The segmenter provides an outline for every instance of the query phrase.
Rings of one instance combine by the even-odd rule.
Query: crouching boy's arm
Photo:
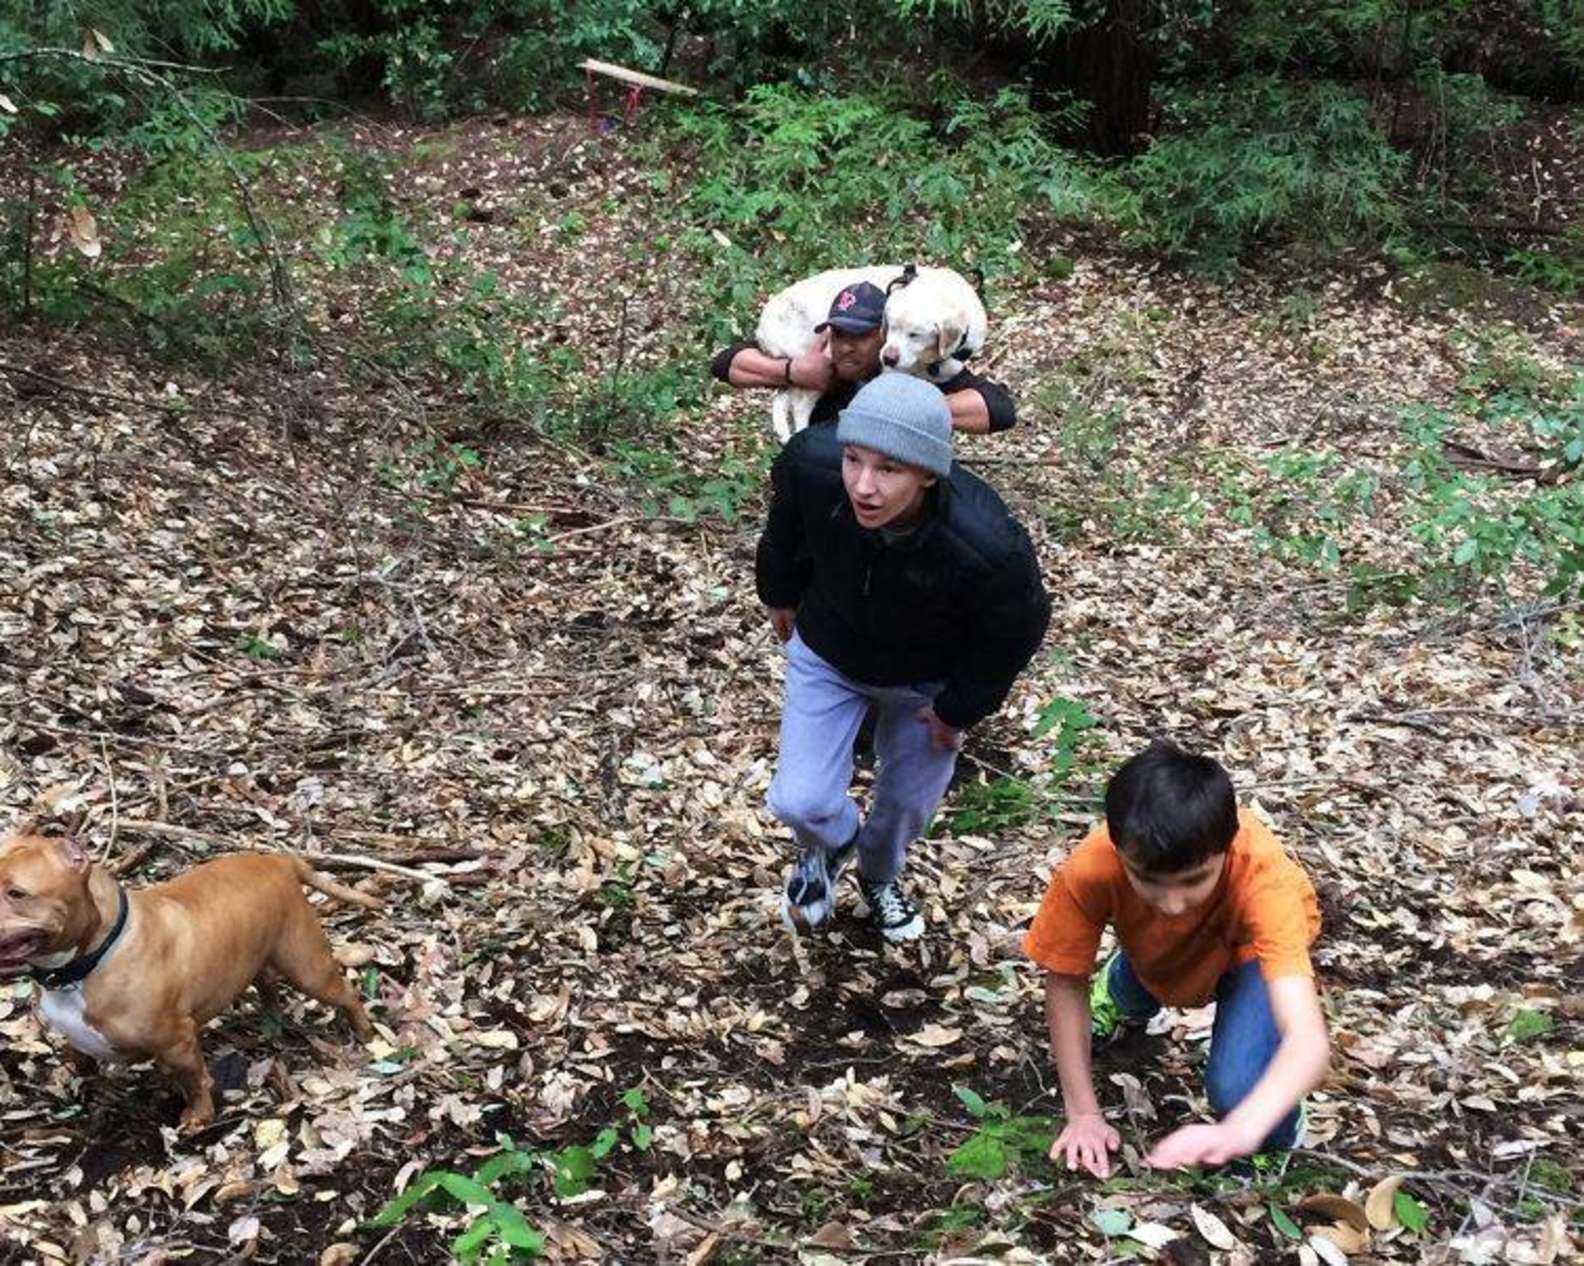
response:
[[[1329,1064],[1329,1045],[1324,1019],[1313,979],[1295,974],[1267,982],[1272,1014],[1282,1039],[1271,1062],[1248,1095],[1217,1124],[1187,1126],[1169,1135],[1146,1157],[1146,1163],[1162,1169],[1194,1164],[1219,1164],[1254,1152],[1301,1098],[1324,1080]]]
[[[1051,1146],[1050,1159],[1054,1162],[1065,1160],[1068,1169],[1085,1168],[1099,1178],[1108,1177],[1111,1167],[1109,1152],[1118,1148],[1121,1140],[1116,1130],[1106,1123],[1094,1092],[1091,1071],[1089,984],[1084,977],[1046,972],[1046,1015],[1052,1054],[1062,1091],[1066,1124]]]

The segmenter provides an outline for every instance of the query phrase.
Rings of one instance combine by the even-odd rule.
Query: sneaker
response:
[[[862,895],[871,917],[887,941],[899,943],[915,940],[923,934],[924,923],[920,910],[902,891],[899,881],[894,879],[885,883],[873,884],[859,875],[859,883]]]
[[[790,929],[805,935],[827,920],[834,909],[836,883],[856,853],[856,835],[845,844],[831,851],[817,844],[804,848],[788,879],[782,900],[782,921]]]

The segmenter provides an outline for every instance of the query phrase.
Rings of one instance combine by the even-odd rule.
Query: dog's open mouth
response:
[[[0,976],[19,974],[28,966],[29,959],[41,949],[46,938],[42,931],[30,930],[0,938]]]

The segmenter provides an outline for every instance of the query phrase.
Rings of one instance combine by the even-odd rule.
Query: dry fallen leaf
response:
[[[1135,1225],[1125,1232],[1126,1237],[1137,1241],[1153,1249],[1159,1250],[1167,1244],[1182,1237],[1179,1232],[1161,1223],[1143,1222]]]
[[[318,1266],[349,1266],[358,1259],[360,1250],[356,1245],[346,1242],[336,1242],[327,1246],[320,1255]]]
[[[1312,1234],[1305,1245],[1310,1248],[1318,1258],[1329,1266],[1348,1266],[1348,1257],[1334,1242],[1318,1234]]]
[[[949,1028],[931,1022],[906,1039],[910,1042],[927,1047],[936,1048],[948,1046],[960,1040],[962,1036],[961,1030]]]
[[[1220,1218],[1196,1204],[1190,1207],[1190,1214],[1200,1235],[1214,1247],[1227,1251],[1235,1250],[1240,1243]]]
[[[1306,1197],[1297,1203],[1297,1208],[1305,1212],[1335,1219],[1362,1233],[1368,1231],[1370,1223],[1366,1210],[1354,1201],[1342,1196],[1330,1193],[1318,1193]]]
[[[846,1225],[836,1220],[830,1220],[823,1224],[806,1242],[818,1247],[842,1250],[850,1250],[855,1246],[850,1232]]]
[[[344,967],[352,969],[364,966],[374,959],[374,950],[366,945],[349,942],[333,947],[333,956]]]
[[[1360,1231],[1346,1222],[1338,1221],[1327,1227],[1316,1228],[1313,1233],[1317,1237],[1328,1240],[1345,1253],[1351,1254],[1363,1252],[1370,1246],[1370,1235],[1368,1231]]]
[[[70,211],[68,219],[69,234],[74,245],[88,259],[98,258],[101,253],[102,245],[94,217],[86,207],[78,206]]]
[[[1388,1230],[1396,1224],[1395,1203],[1395,1195],[1402,1182],[1401,1177],[1395,1175],[1379,1181],[1370,1191],[1365,1202],[1365,1210],[1369,1226],[1378,1231]]]
[[[17,107],[6,94],[0,93],[0,110],[10,114],[14,114],[18,113]]]

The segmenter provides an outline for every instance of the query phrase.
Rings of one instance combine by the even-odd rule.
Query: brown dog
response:
[[[191,1130],[213,1120],[212,1082],[199,1046],[199,1030],[254,982],[268,1001],[275,976],[283,978],[307,995],[343,1010],[361,1041],[375,1036],[363,1006],[345,978],[301,885],[373,909],[379,901],[329,881],[298,858],[284,855],[234,855],[206,863],[167,883],[128,894],[72,840],[22,835],[0,842],[0,979],[30,974],[43,986],[38,1009],[45,1024],[61,1032],[76,1049],[100,1060],[153,1058],[179,1082],[187,1100],[180,1127]]]

